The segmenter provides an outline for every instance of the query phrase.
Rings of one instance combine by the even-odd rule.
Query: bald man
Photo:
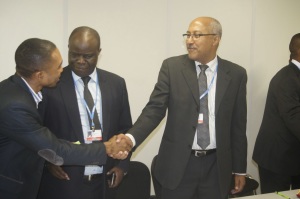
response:
[[[157,82],[148,103],[132,128],[126,133],[135,147],[139,146],[143,141],[159,124],[168,110],[167,121],[160,147],[155,168],[155,175],[162,186],[162,199],[224,199],[228,197],[229,192],[236,193],[241,191],[245,184],[246,161],[247,151],[246,124],[246,87],[247,77],[245,69],[238,65],[223,59],[217,56],[217,51],[222,35],[222,26],[216,19],[208,17],[198,17],[191,22],[184,36],[188,54],[174,57],[165,60],[162,65]],[[235,188],[230,190],[231,177],[235,173]]]
[[[60,82],[56,88],[44,90],[44,95],[45,99],[40,108],[41,112],[44,112],[44,123],[47,127],[55,132],[57,137],[74,142],[88,143],[97,142],[104,142],[118,133],[131,127],[132,123],[125,80],[117,75],[101,69],[97,68],[98,57],[101,51],[101,44],[100,37],[97,31],[89,27],[82,26],[73,30],[69,38],[69,66],[65,67],[61,75]],[[102,199],[107,198],[111,191],[108,187],[114,188],[119,185],[128,169],[130,156],[127,159],[120,161],[109,158],[102,164],[97,165],[73,166],[65,166],[61,167],[48,163],[46,164],[39,194],[39,198],[44,199]],[[88,107],[88,101],[86,97],[87,87],[92,99],[93,107]],[[107,179],[114,174],[115,178],[113,182]]]
[[[258,164],[259,170],[261,190],[262,193],[268,193],[278,191],[282,191],[300,188],[300,104],[300,33],[296,33],[292,38],[289,45],[290,55],[290,63],[279,71],[272,79],[269,86],[263,119],[256,141],[253,154],[253,159]]]

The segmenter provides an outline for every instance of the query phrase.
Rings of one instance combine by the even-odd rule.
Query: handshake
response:
[[[123,134],[119,134],[114,136],[106,142],[104,142],[105,148],[106,146],[106,151],[107,155],[115,159],[126,159],[133,146],[133,144],[130,138],[127,136]]]

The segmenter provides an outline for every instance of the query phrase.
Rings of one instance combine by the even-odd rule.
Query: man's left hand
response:
[[[231,194],[235,194],[241,192],[243,189],[246,183],[245,175],[239,175],[235,174],[234,181],[235,179],[235,185],[234,189],[231,190]]]
[[[110,188],[114,188],[118,186],[122,180],[124,176],[124,172],[121,168],[117,167],[113,167],[109,172],[107,172],[108,177],[109,176],[113,174],[113,173],[115,174],[115,178],[113,183],[111,183],[111,180],[108,180],[109,189]]]

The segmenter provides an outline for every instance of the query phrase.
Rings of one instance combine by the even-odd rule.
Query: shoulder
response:
[[[278,71],[274,76],[271,81],[271,83],[283,83],[294,82],[298,84],[299,82],[300,71],[299,70],[295,65],[291,63],[292,64],[288,64],[290,65],[285,66]]]
[[[168,58],[164,60],[164,62],[175,63],[179,64],[186,61],[193,61],[189,59],[187,54],[183,54],[185,55],[173,56]]]
[[[228,71],[233,73],[242,74],[246,74],[246,69],[243,67],[233,62],[223,59],[219,57],[218,56],[218,61],[219,69],[222,70]]]
[[[96,69],[98,74],[100,77],[100,78],[111,81],[124,81],[124,78],[114,73],[98,68]]]

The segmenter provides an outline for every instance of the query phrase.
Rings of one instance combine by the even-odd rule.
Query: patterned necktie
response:
[[[94,101],[89,89],[88,88],[88,83],[90,80],[91,79],[90,76],[85,76],[87,77],[82,77],[82,80],[84,84],[84,98],[89,108],[89,109],[91,113],[94,106]],[[101,129],[100,121],[98,117],[97,110],[95,109],[93,121],[94,121],[95,129]],[[89,113],[89,111],[86,112],[88,112],[88,116],[91,129],[92,129],[92,122]]]
[[[200,101],[200,114],[203,114],[203,122],[201,123],[198,122],[197,129],[197,143],[202,149],[206,149],[206,148],[210,143],[209,126],[209,122],[208,99],[208,94],[206,94]],[[207,78],[205,72],[205,70],[209,67],[206,65],[199,65],[201,71],[199,75],[198,80],[199,89],[200,97],[207,89]]]

